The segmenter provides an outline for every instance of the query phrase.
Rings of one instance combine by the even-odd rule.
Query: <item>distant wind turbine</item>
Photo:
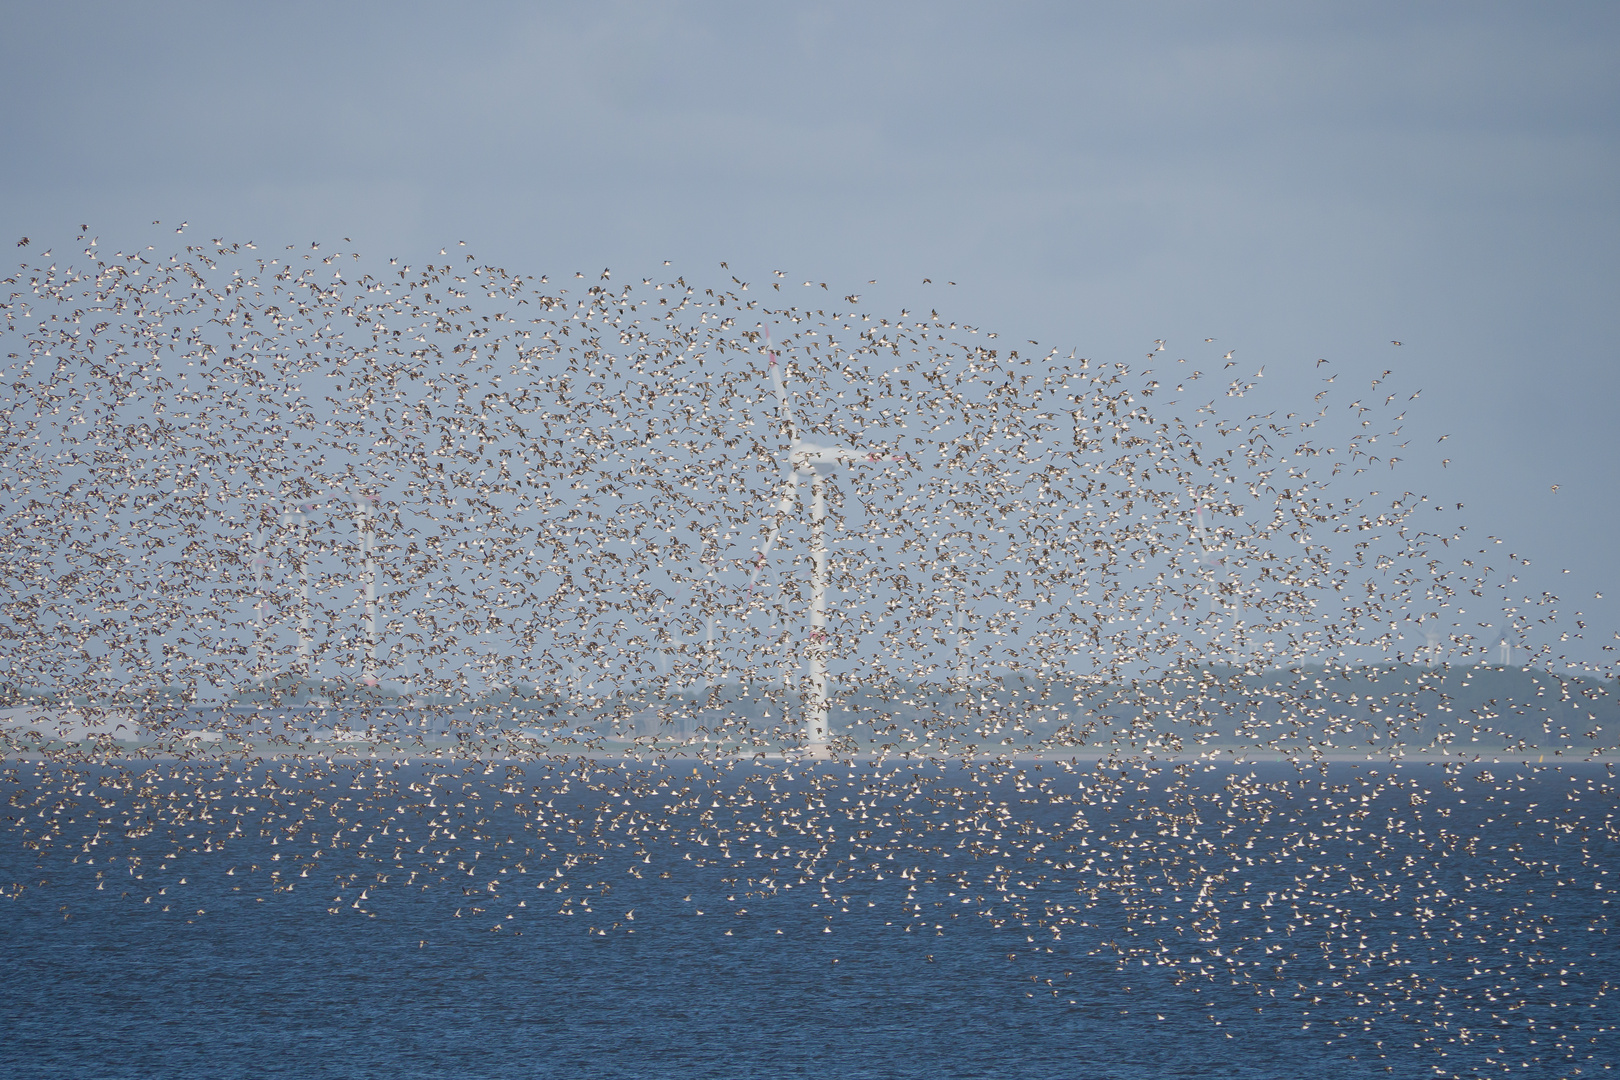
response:
[[[334,498],[353,501],[363,563],[363,591],[366,615],[366,653],[362,663],[362,682],[369,686],[377,686],[377,574],[372,509],[378,502],[377,497],[338,489],[325,496],[282,504],[281,523],[283,528],[294,528],[299,578],[299,626],[298,665],[305,680],[313,681],[315,674],[312,656],[312,624],[310,598],[310,561],[308,547],[308,515],[327,501]],[[261,572],[267,575],[270,562],[260,543],[253,561],[255,581]],[[262,634],[265,602],[262,598],[256,606],[258,632]]]
[[[362,666],[362,683],[372,687],[378,686],[377,669],[378,637],[376,624],[377,614],[377,569],[374,556],[375,544],[372,522],[372,509],[380,500],[375,496],[340,488],[336,493],[339,497],[353,500],[355,505],[356,528],[359,534],[363,562],[367,649]]]

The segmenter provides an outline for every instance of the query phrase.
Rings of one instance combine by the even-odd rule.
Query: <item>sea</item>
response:
[[[702,778],[689,762],[669,770],[686,785],[596,786],[561,770],[337,761],[319,771],[240,765],[241,776],[168,765],[159,797],[204,802],[188,819],[131,821],[131,802],[93,796],[116,770],[86,768],[68,799],[27,762],[11,762],[0,787],[9,813],[0,843],[0,1078],[781,1078],[947,1077],[1098,1080],[1604,1076],[1620,1065],[1619,964],[1611,902],[1619,878],[1613,778],[1603,764],[1445,766],[1410,764],[1251,765],[1100,787],[1094,770],[1024,764],[985,774],[950,765],[911,783],[910,819],[880,796],[899,789],[871,763],[723,767]],[[329,806],[386,778],[396,831],[380,841],[373,821],[313,815],[304,829],[238,829],[249,790],[277,775],[279,805]],[[756,829],[767,794],[784,811],[825,800],[840,824],[818,860],[804,862],[801,838]],[[52,814],[62,826],[45,844],[38,826]]]

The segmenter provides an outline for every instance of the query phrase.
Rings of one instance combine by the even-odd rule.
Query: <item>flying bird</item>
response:
[[[770,311],[745,299],[737,279],[701,282],[667,271],[596,279],[404,255],[326,280],[339,253],[213,240],[166,253],[101,245],[8,308],[4,502],[6,675],[0,709],[10,841],[49,877],[115,884],[155,918],[206,917],[216,891],[273,906],[316,895],[330,920],[369,918],[394,893],[495,934],[566,925],[600,942],[681,918],[713,944],[786,918],[879,943],[979,926],[1003,942],[1032,999],[1133,1010],[1138,995],[1206,1010],[1224,1028],[1280,1011],[1350,1055],[1413,1072],[1394,1038],[1461,1074],[1480,1062],[1601,1063],[1569,1018],[1606,1016],[1601,957],[1582,941],[1609,888],[1596,847],[1613,794],[1601,765],[1620,720],[1612,674],[1571,659],[1519,552],[1448,523],[1456,508],[1380,482],[1407,442],[1393,394],[1346,401],[1324,384],[1310,406],[1250,412],[1230,398],[1167,404],[1152,373],[1106,357],[1020,355],[946,311],[837,310],[778,292]]]

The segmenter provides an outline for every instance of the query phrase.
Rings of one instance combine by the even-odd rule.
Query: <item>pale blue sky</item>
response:
[[[1412,453],[1398,485],[1466,505],[1470,527],[1536,559],[1526,585],[1562,592],[1606,641],[1620,620],[1616,500],[1620,187],[1620,7],[1613,4],[927,4],[829,5],[6,4],[0,50],[0,236],[66,245],[81,221],[115,245],[174,242],[179,220],[194,234],[281,243],[352,238],[359,251],[411,259],[462,239],[487,260],[536,272],[653,272],[666,258],[693,277],[715,277],[722,258],[746,281],[778,269],[864,293],[863,307],[930,306],[952,318],[1105,359],[1136,360],[1156,337],[1190,355],[1210,336],[1268,377],[1258,404],[1301,407],[1317,389],[1316,358],[1331,358],[1345,385],[1395,367],[1398,385],[1424,393],[1411,414]],[[1572,651],[1598,660],[1599,639]]]

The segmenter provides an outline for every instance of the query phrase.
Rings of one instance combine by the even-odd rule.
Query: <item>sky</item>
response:
[[[913,4],[6,4],[0,55],[0,235],[65,246],[83,223],[114,247],[218,237],[266,244],[350,241],[367,254],[417,259],[463,239],[483,260],[532,273],[651,274],[665,262],[696,280],[762,280],[776,270],[859,294],[869,311],[907,306],[1095,358],[1135,363],[1160,338],[1175,357],[1233,356],[1266,377],[1246,408],[1302,408],[1330,370],[1351,387],[1394,369],[1391,385],[1422,394],[1408,412],[1409,455],[1389,485],[1463,507],[1470,537],[1531,559],[1523,584],[1563,595],[1570,654],[1606,662],[1620,621],[1616,486],[1620,252],[1620,8],[1612,4],[954,4]]]

